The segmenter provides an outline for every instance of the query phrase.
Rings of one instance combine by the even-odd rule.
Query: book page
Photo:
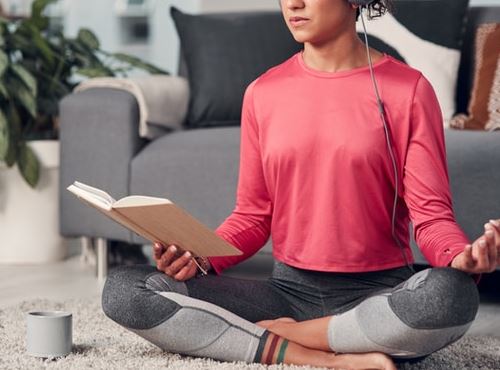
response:
[[[169,200],[164,198],[160,198],[147,196],[136,195],[132,195],[120,199],[113,204],[113,208],[127,207],[140,206],[144,206],[158,204],[169,204],[173,203]]]
[[[98,195],[76,186],[77,185],[73,184],[69,186],[68,185],[67,189],[74,194],[79,198],[84,201],[94,206],[102,209],[109,210],[112,208],[112,203],[109,202],[109,200]]]

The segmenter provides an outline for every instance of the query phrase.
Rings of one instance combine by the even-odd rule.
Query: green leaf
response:
[[[9,83],[11,84],[11,91],[16,101],[21,104],[32,117],[36,119],[37,111],[36,98],[28,89],[24,84],[17,80],[11,79]]]
[[[38,182],[39,178],[39,174],[40,164],[38,159],[33,151],[25,142],[20,143],[20,148],[18,162],[18,167],[23,177],[32,188],[35,188]]]
[[[18,33],[13,33],[10,37],[9,43],[12,50],[18,50],[23,52],[23,54],[26,52],[30,52],[29,55],[32,55],[34,50],[33,51],[33,46],[28,38]]]
[[[9,99],[10,96],[8,91],[4,83],[0,79],[0,95],[4,97],[5,99]]]
[[[11,101],[6,110],[7,117],[9,126],[9,144],[8,151],[6,155],[5,161],[8,167],[12,167],[16,162],[18,154],[18,144],[21,137],[21,122],[19,114],[15,105]]]
[[[40,17],[47,6],[51,3],[58,1],[59,0],[36,0],[32,2],[31,12],[31,16],[34,17]]]
[[[46,7],[51,3],[58,1],[59,0],[36,0],[32,2],[31,11],[31,21],[40,29],[46,29],[48,25],[48,18],[42,14]]]
[[[9,64],[9,60],[8,56],[4,51],[0,49],[0,76],[3,76],[4,73]]]
[[[43,38],[41,34],[35,30],[32,30],[32,35],[34,44],[38,49],[50,66],[54,66],[54,57],[53,52],[47,40]]]
[[[9,148],[10,137],[10,133],[8,123],[6,118],[2,110],[0,110],[0,160],[3,161],[6,159]]]
[[[149,73],[156,74],[168,74],[170,73],[157,67],[153,65],[143,61],[140,58],[122,53],[112,53],[111,55],[115,58],[123,62],[130,64],[135,67],[148,71]]]
[[[91,30],[84,28],[83,28],[79,30],[77,37],[78,40],[90,49],[93,50],[99,49],[100,45],[99,41],[95,35]]]
[[[23,82],[29,89],[32,94],[32,95],[36,96],[37,94],[37,82],[34,76],[25,68],[22,65],[18,64],[12,64],[10,67],[13,71]]]
[[[91,78],[98,77],[105,77],[110,76],[110,75],[107,70],[100,68],[81,68],[75,70],[75,73]]]
[[[49,65],[51,67],[54,65],[54,53],[51,48],[48,40],[44,36],[39,28],[34,23],[27,20],[23,20],[12,36],[17,47],[18,48],[32,57],[37,57],[32,51],[38,51]]]

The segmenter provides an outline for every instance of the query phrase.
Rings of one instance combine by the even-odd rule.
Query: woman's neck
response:
[[[356,36],[354,40],[352,37],[339,38],[328,43],[320,44],[304,43],[303,59],[305,64],[313,69],[328,72],[337,72],[365,66],[368,64],[365,44]],[[370,48],[370,53],[373,64],[384,55],[374,49]]]

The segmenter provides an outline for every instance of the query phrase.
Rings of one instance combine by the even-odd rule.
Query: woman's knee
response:
[[[178,304],[169,300],[165,300],[157,291],[173,291],[187,295],[187,289],[184,283],[173,279],[149,265],[136,265],[134,266],[121,266],[110,270],[103,289],[101,302],[104,313],[111,319],[121,325],[131,329],[147,329],[156,326],[160,322],[174,314],[179,308]]]
[[[447,268],[431,268],[415,274],[406,281],[394,288],[369,297],[352,309],[332,318],[328,326],[329,345],[334,352],[361,352],[380,351],[397,358],[414,358],[430,354],[461,338],[470,326],[477,312],[479,299],[477,288],[472,278],[459,270],[454,271]]]
[[[479,304],[479,294],[474,280],[465,272],[449,267],[439,267],[437,268],[429,268],[419,272],[412,276],[389,296],[389,304],[396,315],[408,326],[417,329],[438,329],[470,325],[476,316]]]

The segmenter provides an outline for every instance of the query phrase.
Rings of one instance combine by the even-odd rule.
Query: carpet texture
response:
[[[54,302],[47,300],[38,299],[23,302],[17,305],[0,310],[0,369],[38,369],[42,368],[73,369],[157,369],[161,368],[178,369],[232,369],[236,370],[319,369],[315,367],[288,365],[273,365],[247,364],[243,362],[222,362],[206,358],[197,358],[164,352],[147,341],[124,329],[106,317],[102,311],[98,300],[69,300],[62,302]],[[66,310],[73,313],[73,352],[66,357],[55,359],[41,359],[28,356],[25,352],[25,342],[26,334],[25,313],[31,310]],[[489,370],[500,369],[500,339],[489,337],[464,337],[457,342],[417,363],[398,363],[398,369],[420,369]]]

